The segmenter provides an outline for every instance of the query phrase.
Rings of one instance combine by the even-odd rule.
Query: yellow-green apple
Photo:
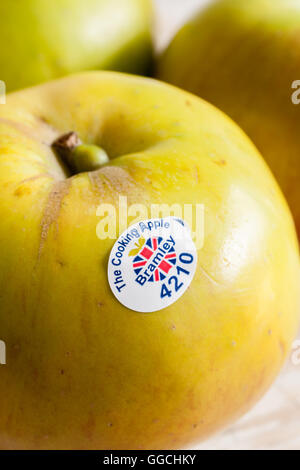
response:
[[[228,114],[246,131],[261,152],[277,178],[293,212],[298,232],[300,236],[300,158],[300,135],[299,131],[300,115],[300,105],[297,106],[299,90],[291,88],[297,86],[296,80],[300,78],[300,44],[299,40],[300,16],[300,0],[219,0],[211,5],[183,27],[160,58],[157,72],[159,77],[199,95],[216,105]],[[295,100],[291,99],[295,93]]]
[[[5,0],[0,2],[0,79],[5,81],[8,91],[33,85],[68,74],[85,70],[106,69],[138,73],[147,73],[151,64],[152,52],[151,30],[152,26],[152,0],[23,0],[13,1]]]
[[[0,367],[0,446],[4,449],[167,449],[182,447],[223,427],[249,409],[271,384],[288,353],[299,319],[299,259],[296,233],[288,207],[270,171],[252,143],[234,123],[211,105],[188,93],[157,81],[110,72],[88,72],[8,95],[6,105],[0,107],[0,336],[7,346],[7,364]],[[198,261],[194,277],[187,291],[174,304],[152,313],[140,313],[121,304],[110,288],[107,275],[108,258],[117,240],[97,236],[100,204],[111,204],[119,217],[119,196],[128,196],[128,207],[137,202],[150,210],[152,204],[203,204],[205,208],[205,234],[203,247],[198,249]]]

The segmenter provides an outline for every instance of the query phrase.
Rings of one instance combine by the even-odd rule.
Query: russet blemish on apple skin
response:
[[[46,242],[50,227],[54,224],[58,222],[59,217],[64,199],[68,194],[71,183],[70,178],[65,180],[59,181],[54,184],[49,194],[48,199],[43,214],[41,222],[41,231],[39,248],[38,253],[38,260],[40,260],[45,242]]]

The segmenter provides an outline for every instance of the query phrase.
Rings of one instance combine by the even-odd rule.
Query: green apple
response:
[[[159,77],[195,93],[216,105],[232,117],[248,134],[261,152],[277,178],[293,212],[298,232],[300,236],[300,134],[299,130],[300,116],[300,107],[294,82],[300,78],[300,44],[299,40],[300,8],[300,0],[221,0],[215,2],[184,26],[171,43],[160,59],[157,73]]]
[[[0,448],[5,449],[166,449],[181,448],[222,428],[250,408],[272,383],[287,355],[299,321],[299,259],[297,239],[291,215],[276,182],[253,144],[234,123],[211,105],[190,94],[157,81],[110,72],[87,72],[11,94],[0,110],[0,336],[7,346],[7,364],[0,367]],[[100,220],[98,209],[104,204],[112,205],[120,217],[119,196],[127,197],[129,207],[136,203],[150,211],[152,205],[178,206],[203,204],[205,208],[205,234],[203,247],[198,248],[198,261],[193,280],[183,295],[171,305],[151,313],[141,313],[122,305],[109,287],[107,267],[116,239],[96,236]],[[135,284],[135,295],[142,297],[145,288]],[[181,279],[188,274],[186,264]]]
[[[5,81],[8,91],[30,86],[69,74],[85,70],[108,69],[142,74],[148,72],[151,63],[152,51],[151,29],[152,25],[152,0],[20,0],[16,1],[2,0],[0,4],[0,79]]]

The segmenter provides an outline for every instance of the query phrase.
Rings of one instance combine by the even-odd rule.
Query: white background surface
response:
[[[169,41],[176,31],[187,19],[193,15],[193,13],[208,4],[211,0],[154,0],[157,10],[157,22],[156,26],[157,30],[156,39],[156,44],[159,49],[163,48]]]
[[[280,377],[267,394],[257,405],[254,409],[233,426],[211,439],[194,448],[207,449],[300,449],[300,365],[293,365],[291,355]],[[198,9],[209,3],[210,0],[155,0],[157,8],[156,43],[158,49],[162,49],[169,41],[178,28]]]

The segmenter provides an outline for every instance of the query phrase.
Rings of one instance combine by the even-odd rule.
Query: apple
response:
[[[0,80],[5,81],[8,91],[20,89],[69,74],[85,70],[108,69],[143,74],[148,72],[152,61],[152,42],[151,38],[152,20],[152,0],[22,0],[16,1],[2,0],[0,4],[0,42],[2,46],[0,52]]]
[[[191,94],[154,80],[111,72],[86,72],[8,95],[6,105],[0,107],[0,336],[7,349],[6,365],[0,366],[0,448],[5,449],[170,449],[181,448],[222,428],[249,409],[272,383],[287,355],[299,323],[299,257],[297,239],[291,214],[279,188],[261,156],[247,137],[232,121],[214,107]],[[107,270],[112,255],[115,266],[124,253],[122,246],[115,251],[116,238],[98,237],[99,209],[104,204],[113,205],[118,216],[120,196],[128,198],[128,208],[137,203],[147,209],[156,204],[174,205],[203,204],[205,208],[205,234],[203,247],[197,250],[197,263],[192,281],[184,294],[168,307],[145,313],[123,305],[110,287]],[[115,268],[116,283],[121,281],[129,272]],[[134,293],[141,297],[146,288],[136,283]],[[132,229],[134,217],[132,213],[127,226]],[[166,217],[154,221],[163,227]],[[137,254],[144,241],[137,239]]]
[[[274,173],[289,203],[295,219],[298,235],[300,237],[300,159],[300,135],[299,131],[300,107],[297,103],[298,90],[293,89],[300,74],[300,48],[299,37],[300,9],[298,0],[221,0],[213,3],[184,26],[179,32],[159,60],[157,76],[192,92],[211,102],[228,114],[244,129],[259,149]]]

